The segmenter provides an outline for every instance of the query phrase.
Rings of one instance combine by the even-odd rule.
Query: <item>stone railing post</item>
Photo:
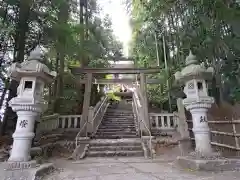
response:
[[[93,117],[94,119],[94,107],[90,106],[92,107],[89,107],[88,115],[88,119],[87,132],[89,133],[93,133],[95,127],[94,126]]]
[[[180,133],[181,137],[181,139],[190,139],[190,135],[189,134],[187,121],[185,113],[185,108],[182,101],[184,101],[180,98],[178,98],[177,100],[178,114],[177,112],[178,120],[178,132]]]
[[[176,114],[178,117],[178,132],[180,133],[179,146],[181,153],[182,156],[186,155],[190,152],[192,151],[192,143],[190,138],[190,134],[189,134],[187,121],[185,113],[185,108],[183,104],[183,100],[182,98],[178,98],[177,101],[178,113]]]

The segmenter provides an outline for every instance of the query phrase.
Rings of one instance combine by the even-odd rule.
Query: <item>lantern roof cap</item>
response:
[[[181,70],[183,71],[179,71],[175,73],[175,77],[176,81],[178,81],[184,83],[187,81],[194,79],[202,79],[206,80],[211,79],[214,72],[214,70],[212,67],[206,68],[204,64],[205,63],[198,64],[198,61],[195,55],[194,56],[190,50],[188,57],[187,55],[187,57],[185,62],[186,66]]]

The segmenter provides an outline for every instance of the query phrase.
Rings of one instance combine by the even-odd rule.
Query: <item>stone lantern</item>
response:
[[[184,85],[184,92],[187,97],[183,100],[183,104],[187,110],[189,110],[192,115],[193,126],[192,130],[194,134],[196,147],[195,149],[196,153],[198,153],[202,156],[208,156],[212,154],[212,151],[210,137],[210,132],[208,124],[207,115],[208,110],[214,102],[214,98],[208,95],[208,89],[206,80],[211,80],[214,72],[213,67],[205,68],[203,64],[198,64],[196,57],[190,52],[189,56],[186,59],[186,67],[180,72],[175,72],[175,80]]]
[[[40,48],[36,48],[30,55],[28,59],[22,63],[15,63],[11,66],[9,70],[9,74],[10,78],[14,80],[19,81],[19,85],[17,89],[17,96],[10,100],[9,104],[12,109],[16,112],[18,117],[15,131],[13,135],[13,140],[14,138],[11,154],[8,161],[19,165],[16,166],[23,166],[18,163],[21,163],[27,162],[31,160],[30,153],[31,146],[32,140],[34,136],[34,126],[35,122],[39,116],[47,107],[44,101],[43,96],[44,85],[52,82],[56,75],[56,72],[50,72],[49,68],[45,65],[41,63],[42,58],[42,54]]]

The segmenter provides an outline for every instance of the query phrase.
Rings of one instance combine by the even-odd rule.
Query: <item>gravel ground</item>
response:
[[[174,166],[172,157],[166,160],[162,157],[154,160],[149,160],[142,158],[88,158],[84,160],[73,162],[66,160],[62,159],[52,160],[56,165],[58,169],[53,173],[42,178],[44,180],[188,180],[192,179],[197,180],[231,180],[240,179],[240,172],[222,172],[216,173],[191,171],[186,169],[182,170]]]
[[[240,179],[240,172],[235,172],[231,171],[227,172],[217,172],[219,173],[206,172],[192,171],[188,169],[179,169],[174,165],[174,161],[179,153],[178,148],[173,148],[159,156],[153,160],[140,157],[114,158],[87,158],[83,160],[79,161],[72,161],[61,158],[56,158],[48,160],[56,165],[57,169],[55,171],[51,171],[51,173],[42,177],[35,178],[34,180],[194,180],[235,180]],[[19,174],[21,174],[26,178],[22,179],[18,176],[17,180],[32,180],[32,173],[25,174],[23,172]],[[4,173],[3,169],[0,165],[0,176]],[[1,179],[6,180],[15,180],[15,179],[5,179],[0,177]],[[27,174],[30,177],[26,179]]]

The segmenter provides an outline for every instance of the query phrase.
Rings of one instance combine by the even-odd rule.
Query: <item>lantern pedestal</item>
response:
[[[15,133],[14,131],[13,138],[14,139],[13,146],[11,152],[11,154],[8,161],[13,162],[23,162],[30,161],[31,159],[30,152],[32,141],[34,137],[34,126],[35,120],[40,114],[40,112],[38,112],[34,111],[34,106],[21,105],[13,104],[15,99],[12,99],[12,101],[10,101],[11,107],[17,112],[18,118]],[[27,111],[23,111],[23,109],[29,110]],[[40,110],[40,108],[35,108],[38,109]]]
[[[202,102],[200,98],[198,102],[191,101],[193,102],[190,103],[186,98],[183,102],[183,103],[186,107],[187,111],[188,109],[192,115],[192,118],[193,126],[192,130],[194,134],[195,142],[196,148],[195,146],[195,151],[203,156],[211,156],[212,152],[210,136],[210,130],[208,125],[207,112],[213,102],[213,98],[209,97],[208,99],[209,101],[207,102],[203,101]]]

